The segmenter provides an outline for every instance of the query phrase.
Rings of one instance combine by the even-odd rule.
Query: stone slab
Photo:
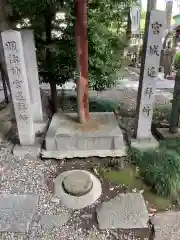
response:
[[[50,151],[42,150],[41,153],[41,157],[45,159],[49,159],[50,158],[60,160],[65,159],[80,158],[97,157],[103,158],[108,157],[123,157],[127,155],[127,150],[125,146],[124,146],[120,148],[120,150],[86,150],[65,151]]]
[[[41,226],[51,228],[51,227],[54,228],[52,227],[58,228],[65,224],[66,224],[70,217],[70,214],[66,213],[62,213],[59,215],[42,215],[40,221]]]
[[[180,138],[180,129],[178,129],[178,133],[171,133],[169,132],[169,128],[158,128],[157,127],[156,132],[162,139],[171,138]]]
[[[97,208],[97,215],[99,228],[102,230],[105,229],[141,229],[148,228],[148,221],[149,219],[147,207],[146,207],[143,196],[139,193],[128,193],[126,194],[120,194],[116,197],[108,202],[104,202],[101,206]]]
[[[150,149],[154,149],[158,147],[159,147],[159,142],[152,136],[151,138],[147,139],[140,139],[136,140],[132,139],[131,144],[132,147],[137,149],[141,151],[145,151]]]
[[[168,211],[170,212],[159,213],[154,216],[151,220],[154,228],[155,233],[155,237],[154,240],[180,240],[180,212]]]
[[[31,99],[31,102],[33,106],[33,113],[32,111],[34,121],[43,121],[42,103],[41,99],[39,81],[38,72],[36,56],[35,43],[34,38],[34,34],[32,30],[26,29],[25,30],[21,30],[21,36],[23,44],[24,54],[25,63],[26,67],[28,82]]]
[[[91,113],[90,117],[90,121],[84,125],[77,122],[77,114],[68,114],[58,113],[53,116],[51,123],[46,136],[46,148],[47,152],[54,151],[72,152],[76,152],[76,155],[83,151],[88,151],[88,155],[92,151],[96,151],[95,156],[100,151],[121,151],[124,147],[123,134],[113,113],[107,113]]]
[[[38,201],[38,197],[36,196],[31,196],[23,195],[19,196],[11,195],[1,195],[0,200],[0,232],[9,232],[24,233],[28,233],[31,222],[35,213],[36,207]]]
[[[27,155],[29,155],[36,158],[40,156],[41,151],[41,147],[39,143],[38,145],[27,146],[15,145],[13,151],[13,155],[17,157],[23,157]]]
[[[6,64],[9,80],[11,91],[13,103],[16,119],[19,137],[21,145],[31,145],[35,143],[35,136],[33,120],[33,108],[30,97],[28,83],[28,79],[26,69],[24,56],[24,52],[21,35],[20,31],[9,30],[1,33],[3,45]]]

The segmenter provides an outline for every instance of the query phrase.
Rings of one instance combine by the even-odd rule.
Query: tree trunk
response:
[[[178,70],[177,74],[176,74],[174,90],[172,105],[171,115],[170,119],[170,123],[169,132],[172,133],[177,133],[178,131],[179,118],[180,110],[180,70]]]
[[[4,52],[3,48],[2,39],[0,35],[0,68],[3,85],[4,91],[5,99],[8,104],[9,101],[8,96],[7,85],[11,94],[10,86],[9,81],[9,80],[7,72],[5,60],[4,56]],[[0,33],[9,29],[10,29],[11,26],[9,18],[9,13],[8,0],[0,0]]]
[[[167,1],[166,4],[166,31],[164,40],[161,54],[160,61],[160,67],[163,66],[164,66],[164,50],[166,47],[167,40],[170,34],[171,22],[172,12],[173,6],[173,2],[171,1]]]
[[[132,33],[131,28],[132,24],[131,17],[131,8],[129,8],[128,13],[127,28],[126,32],[126,36],[129,42],[130,39],[131,40]]]
[[[77,65],[77,69],[79,72],[79,77],[77,80],[77,97],[78,115],[80,123],[85,123],[89,118],[89,113],[88,92],[88,44],[87,23],[87,0],[75,0],[76,25],[75,27],[76,33],[76,37]]]
[[[51,52],[48,46],[51,42],[52,38],[51,40],[52,21],[52,15],[47,15],[49,14],[45,15],[45,21],[46,27],[45,25],[46,33],[46,46],[47,44],[46,53],[46,67],[48,70],[48,80],[50,84],[51,95],[52,107],[52,112],[55,113],[58,111],[57,96],[57,92],[56,83],[53,78],[52,69]]]

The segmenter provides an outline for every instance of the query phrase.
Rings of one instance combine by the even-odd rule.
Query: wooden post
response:
[[[76,37],[77,64],[78,72],[79,70],[79,75],[77,81],[77,95],[78,115],[80,123],[85,123],[89,118],[89,114],[88,93],[88,43],[87,22],[87,0],[75,0],[76,25],[75,27]]]

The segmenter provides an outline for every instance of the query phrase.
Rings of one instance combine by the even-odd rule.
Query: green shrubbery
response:
[[[174,64],[174,66],[176,70],[180,69],[180,52],[179,52],[177,53],[176,54]]]
[[[173,139],[171,140],[162,141],[159,148],[155,150],[142,153],[134,149],[131,149],[128,154],[133,163],[137,164],[140,168],[141,173],[144,178],[145,182],[149,184],[152,188],[154,190],[160,195],[164,196],[168,196],[176,198],[179,193],[180,189],[180,139]]]

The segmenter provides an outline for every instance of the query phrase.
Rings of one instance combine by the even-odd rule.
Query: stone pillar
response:
[[[33,117],[34,121],[43,121],[42,105],[40,92],[39,81],[37,64],[35,46],[34,39],[34,35],[32,30],[23,30],[22,29],[21,34],[23,45],[24,55],[26,70],[27,74],[28,82],[30,93],[31,101],[33,108]]]
[[[22,42],[21,33],[17,31],[10,30],[1,33],[4,51],[5,58],[10,85],[15,113],[18,130],[19,137],[21,145],[31,145],[35,144],[35,134],[33,122],[33,108],[31,103],[28,85],[28,81],[26,71],[24,55]]]
[[[142,64],[140,76],[140,84],[138,92],[137,107],[137,115],[135,131],[135,137],[138,139],[151,138],[151,127],[153,112],[153,106],[155,97],[156,89],[156,81],[158,74],[159,63],[162,46],[162,38],[164,31],[165,16],[165,12],[157,10],[153,10],[150,14],[147,39],[145,43],[146,54],[145,56],[144,63],[142,60]]]

